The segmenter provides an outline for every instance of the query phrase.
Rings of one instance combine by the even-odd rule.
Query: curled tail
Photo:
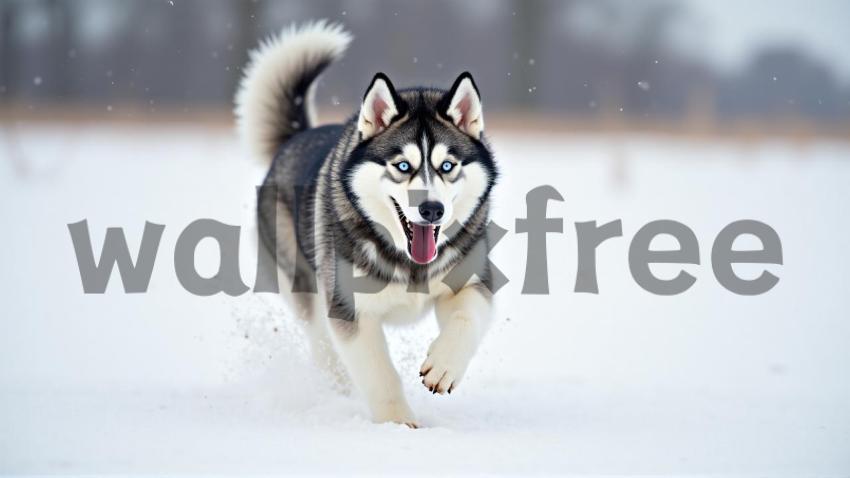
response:
[[[261,42],[258,48],[250,52],[250,61],[240,82],[235,99],[235,111],[239,134],[254,156],[266,162],[271,162],[281,144],[298,132],[312,127],[315,122],[315,109],[313,102],[314,81],[329,64],[341,56],[352,37],[339,25],[321,20],[297,26],[286,28],[279,34]]]

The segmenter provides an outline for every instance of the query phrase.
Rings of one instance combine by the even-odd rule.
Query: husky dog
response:
[[[254,50],[235,99],[239,132],[254,154],[271,165],[262,188],[273,193],[257,195],[258,232],[262,242],[291,283],[294,309],[304,318],[314,356],[321,366],[341,374],[365,396],[374,421],[402,423],[414,428],[419,425],[404,396],[400,379],[391,361],[382,324],[416,320],[434,308],[441,332],[430,346],[420,370],[423,384],[433,393],[452,393],[462,378],[488,324],[491,313],[490,271],[487,262],[489,195],[498,173],[486,139],[479,92],[470,73],[462,73],[448,91],[424,87],[396,90],[387,75],[377,73],[367,87],[359,111],[343,124],[315,126],[314,87],[317,76],[344,52],[351,38],[340,26],[321,21],[285,30]]]

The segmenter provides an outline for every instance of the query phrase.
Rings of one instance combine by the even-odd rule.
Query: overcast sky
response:
[[[735,69],[747,60],[754,51],[764,44],[791,43],[801,46],[816,57],[832,65],[844,81],[850,81],[850,1],[846,0],[686,0],[695,15],[704,19],[707,37],[698,43],[701,51],[710,59],[721,67]]]

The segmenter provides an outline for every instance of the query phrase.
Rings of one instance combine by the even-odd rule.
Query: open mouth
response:
[[[437,252],[436,242],[440,230],[440,226],[430,224],[422,225],[410,222],[404,214],[398,203],[391,197],[399,218],[401,224],[407,239],[407,251],[412,260],[419,264],[427,264],[431,262],[436,258]]]

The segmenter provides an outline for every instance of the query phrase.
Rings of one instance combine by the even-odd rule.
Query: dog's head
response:
[[[378,72],[367,89],[357,120],[359,143],[352,153],[344,180],[356,199],[359,211],[371,222],[379,225],[394,247],[418,264],[427,264],[436,259],[440,247],[451,238],[449,234],[465,224],[486,199],[495,180],[496,171],[491,154],[483,138],[484,124],[479,93],[470,73],[462,73],[448,91],[432,89],[415,89],[396,91],[388,77]]]

